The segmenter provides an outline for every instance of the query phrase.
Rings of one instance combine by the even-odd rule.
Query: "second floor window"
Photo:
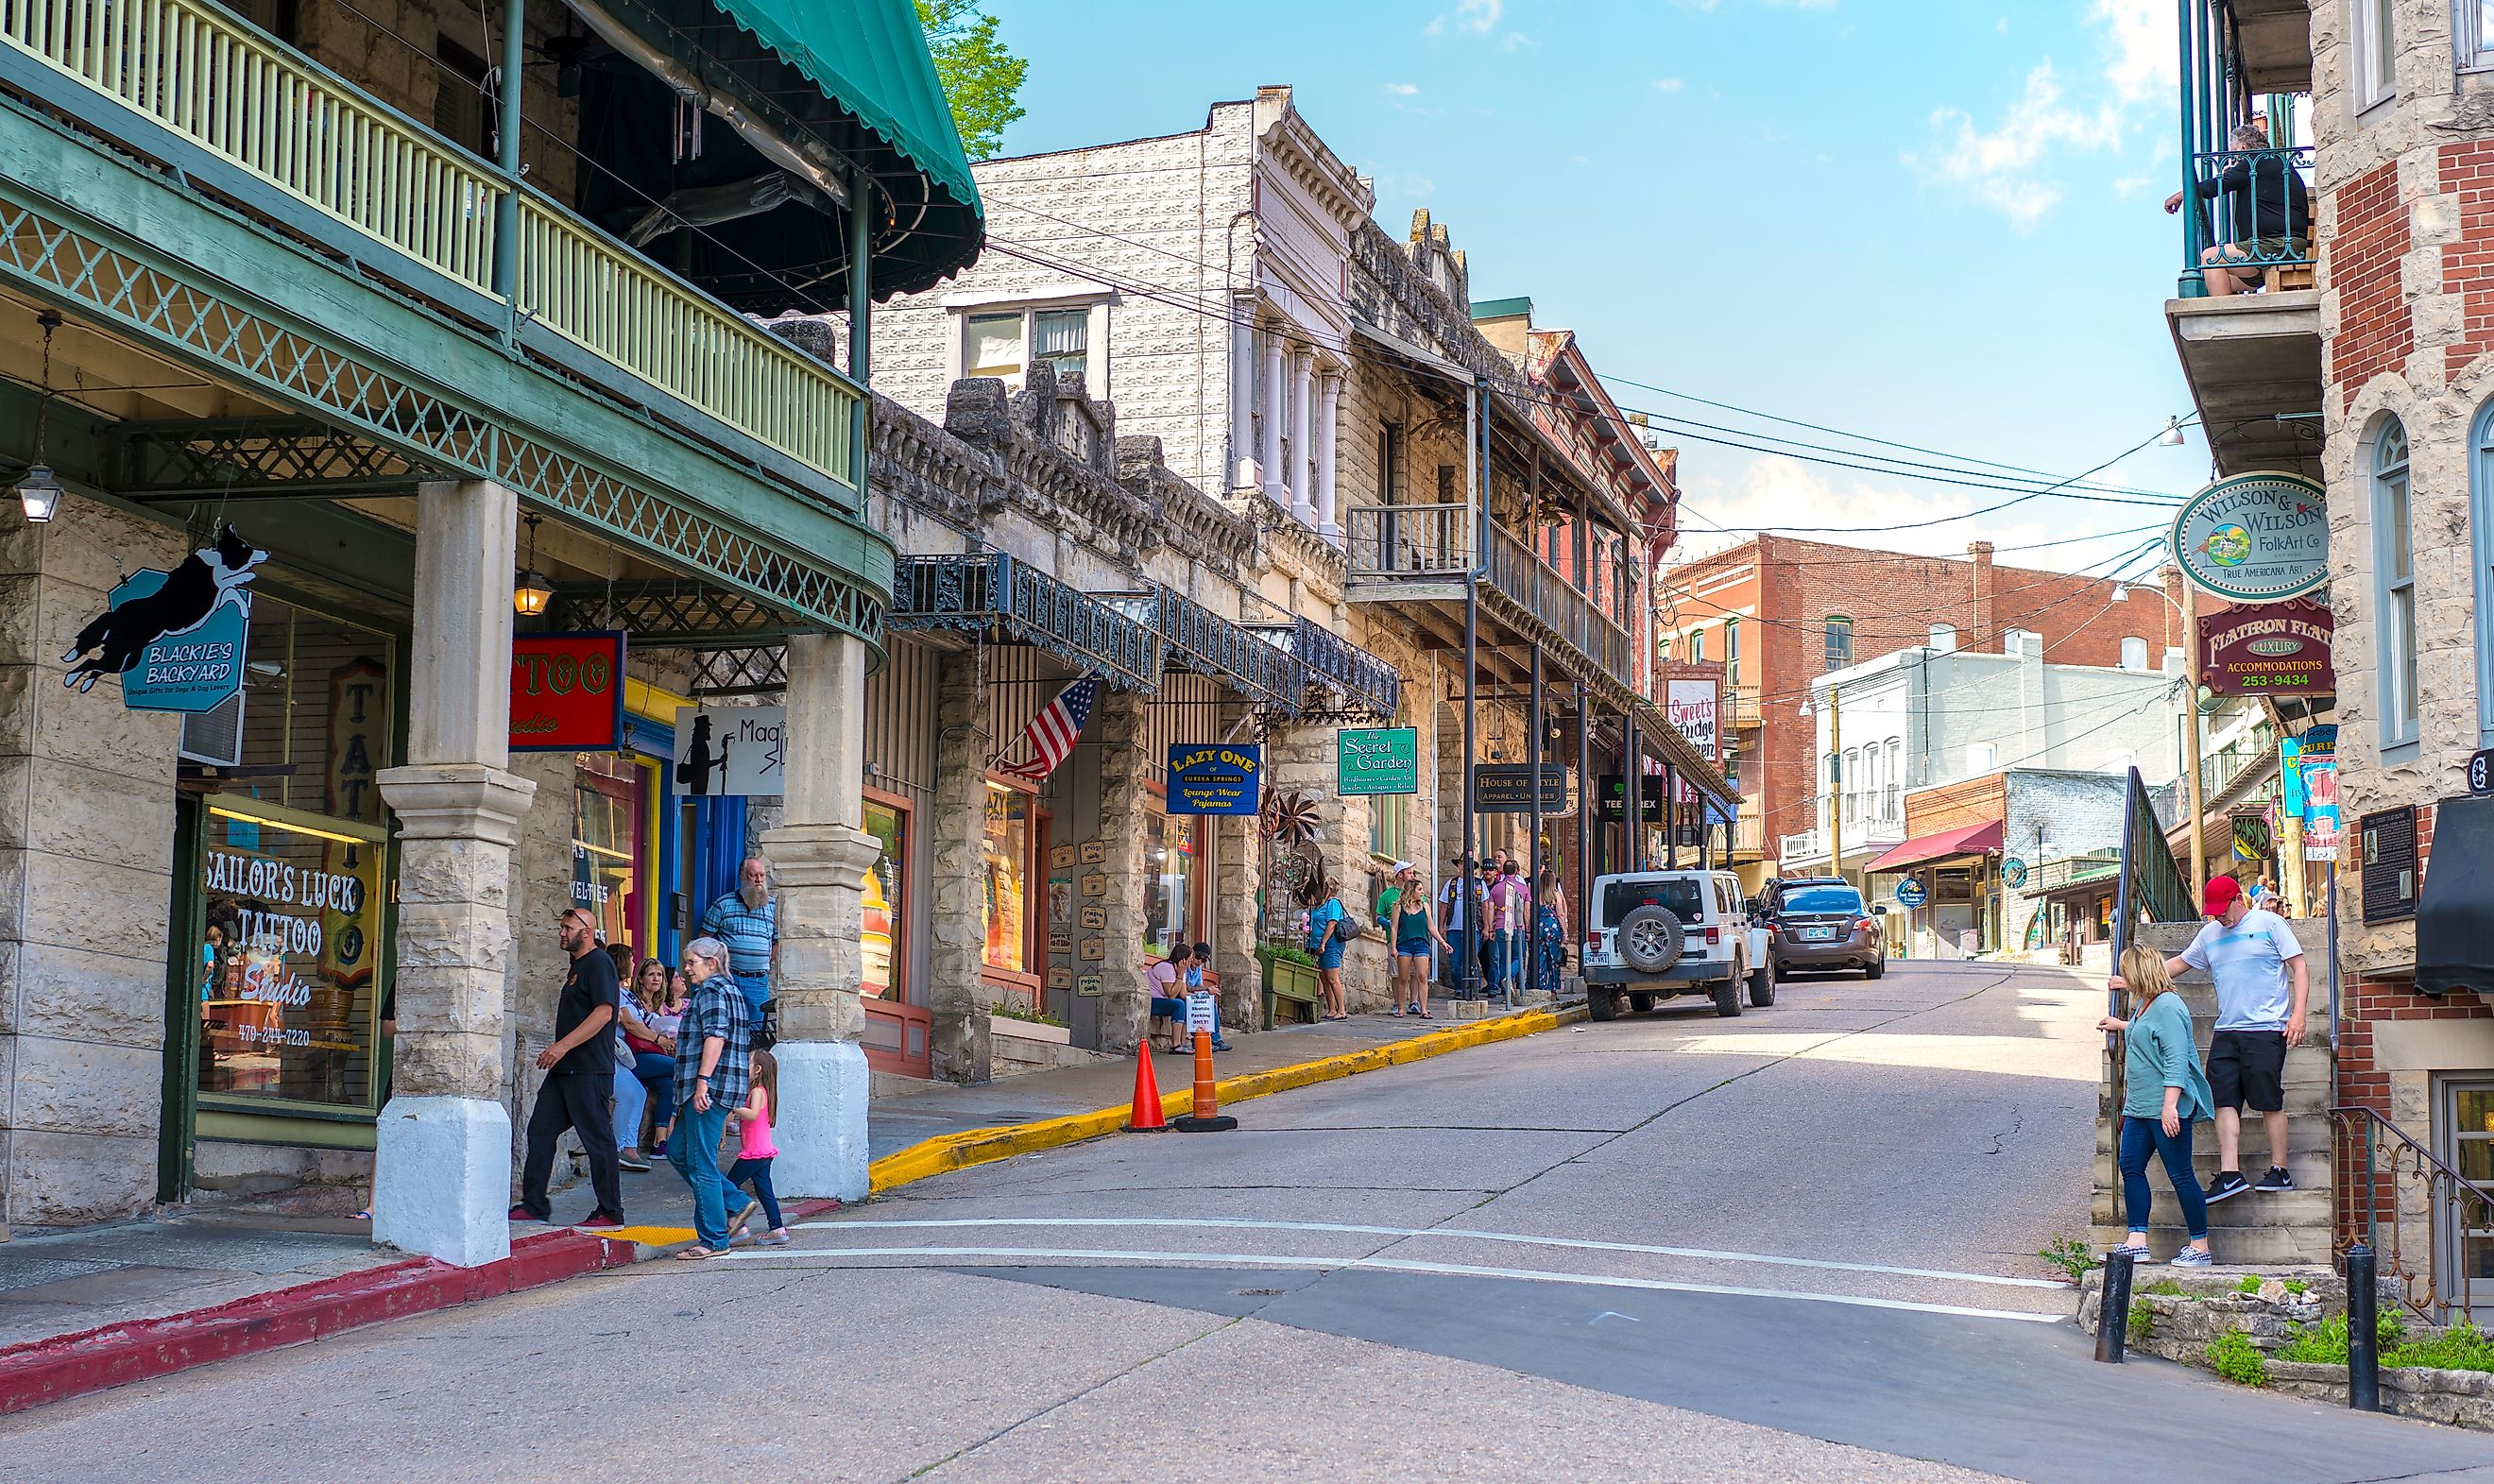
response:
[[[1702,629],[1692,630],[1689,636],[1689,657],[1692,662],[1703,662],[1706,658],[1706,650],[1705,635]]]
[[[2144,671],[2147,669],[2147,641],[2141,637],[2125,637],[2120,644],[2119,668],[2128,671]]]
[[[2455,64],[2462,71],[2494,69],[2494,0],[2459,0],[2455,10]]]
[[[1738,619],[1726,619],[1723,627],[1726,669],[1726,679],[1731,683],[1738,684],[1740,678],[1740,653]]]
[[[1824,637],[1824,668],[1831,671],[1846,667],[1852,662],[1853,647],[1853,621],[1849,617],[1830,615],[1825,621]]]
[[[1038,361],[1049,361],[1060,376],[1082,375],[1092,395],[1103,395],[1106,390],[1089,377],[1090,307],[1053,309],[1004,309],[965,315],[962,319],[962,376],[1001,378],[1016,387],[1021,386],[1028,367]]]
[[[2381,743],[2386,748],[2413,742],[2419,737],[2415,581],[2408,439],[2399,421],[2386,418],[2375,439],[2372,463],[2372,511],[2376,570]]]
[[[2395,91],[2396,28],[2395,23],[2396,0],[2349,0],[2351,21],[2350,36],[2356,108],[2361,110],[2392,96]],[[2475,3],[2464,5],[2463,10],[2475,10]]]
[[[1954,651],[1957,647],[1957,631],[1954,625],[1945,623],[1931,623],[1929,628],[1929,644],[1931,649],[1945,652]]]

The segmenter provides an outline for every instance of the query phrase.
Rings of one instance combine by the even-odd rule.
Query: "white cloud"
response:
[[[1654,79],[1652,86],[1658,91],[1667,94],[1676,94],[1683,90],[1684,84],[1681,78],[1674,76]]]
[[[1415,96],[1419,91],[1417,85],[1408,82],[1389,82],[1383,84],[1382,91],[1389,96],[1402,97]]]
[[[1669,560],[1688,560],[1745,541],[1761,527],[1830,544],[1920,555],[1963,557],[1972,540],[1993,541],[2007,563],[2056,571],[2106,570],[2106,563],[2144,539],[2132,533],[2057,545],[2074,533],[2069,505],[2047,500],[2031,500],[1995,514],[1904,530],[1864,530],[1860,528],[1903,526],[1964,512],[2010,498],[2007,494],[1941,487],[1813,466],[1780,455],[1754,456],[1700,447],[1682,465],[1679,536]],[[1843,528],[1830,532],[1800,530],[1811,527]]]
[[[2056,162],[2066,155],[2120,151],[2137,115],[2171,96],[2175,71],[2172,10],[2160,0],[2092,0],[2088,17],[2101,33],[2105,56],[2098,73],[2077,84],[2081,96],[2073,97],[2049,57],[2026,74],[2020,95],[2000,119],[1987,127],[1964,109],[1943,105],[1931,114],[1932,144],[1929,152],[1907,155],[1904,162],[1930,181],[1961,189],[2003,212],[2018,230],[2030,230],[2063,198],[2063,188],[2052,178]]]
[[[1503,15],[1505,0],[1457,0],[1455,11],[1433,17],[1423,28],[1423,35],[1441,36],[1452,29],[1479,35],[1488,35],[1496,30]]]

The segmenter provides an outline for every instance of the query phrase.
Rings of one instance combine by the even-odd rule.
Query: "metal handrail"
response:
[[[2219,149],[2195,152],[2192,158],[2192,196],[2183,200],[2182,211],[2186,269],[2218,265],[2205,257],[2212,248],[2225,265],[2256,269],[2309,265],[2316,261],[2309,178],[2313,155],[2309,145],[2251,150]],[[2292,212],[2298,194],[2304,204],[2300,234],[2294,232],[2291,215],[2285,234],[2261,235],[2257,227],[2264,212]],[[2217,195],[2200,196],[2212,182],[2222,186]]]
[[[1487,574],[1491,586],[1548,625],[1565,641],[1623,682],[1632,682],[1627,632],[1601,611],[1596,603],[1534,553],[1529,545],[1502,527],[1492,529]]]
[[[1475,565],[1475,506],[1466,502],[1420,504],[1354,504],[1344,508],[1345,546],[1352,577],[1397,577],[1435,576],[1452,579],[1469,575]]]
[[[2467,1178],[2380,1112],[2364,1105],[2341,1105],[2328,1109],[2334,1131],[2334,1190],[2358,1203],[2357,1222],[2362,1239],[2376,1255],[2382,1270],[2402,1280],[2404,1302],[2419,1316],[2440,1323],[2453,1311],[2466,1319],[2472,1316],[2460,1249],[2471,1227],[2494,1227],[2494,1192]],[[2424,1186],[2425,1261],[2411,1261],[2405,1239],[2409,1224],[2402,1209],[2402,1192],[2418,1184]],[[2446,1295],[2437,1280],[2446,1267],[2460,1276]]]

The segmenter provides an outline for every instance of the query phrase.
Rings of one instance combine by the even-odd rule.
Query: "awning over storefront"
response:
[[[1962,856],[1981,855],[2000,850],[2004,839],[2003,822],[1991,821],[1909,839],[1887,851],[1863,867],[1866,874],[1901,870]]]
[[[949,631],[982,636],[993,642],[1029,644],[1078,668],[1100,674],[1113,688],[1148,693],[1157,689],[1162,666],[1161,639],[1155,626],[1002,553],[903,557],[899,561],[888,627],[902,632]]]
[[[1306,686],[1302,668],[1292,653],[1273,646],[1247,627],[1228,620],[1162,586],[1141,592],[1100,594],[1102,600],[1138,621],[1152,624],[1162,643],[1164,665],[1219,680],[1254,703],[1295,714],[1303,703]]]
[[[1295,657],[1308,682],[1330,692],[1331,708],[1320,701],[1311,701],[1309,709],[1380,721],[1391,719],[1398,709],[1401,674],[1391,665],[1306,617],[1293,617],[1288,623],[1249,624],[1248,628]]]
[[[2494,990],[2494,874],[2476,867],[2494,854],[2494,798],[2447,799],[2435,806],[2431,854],[2420,887],[2416,922],[2416,991],[2438,998],[2454,989],[2471,989],[2482,996]],[[2448,859],[2448,868],[2434,863]]]

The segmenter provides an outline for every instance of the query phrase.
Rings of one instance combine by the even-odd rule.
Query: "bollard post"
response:
[[[1181,1132],[1225,1132],[1238,1128],[1236,1118],[1219,1113],[1211,1046],[1211,1034],[1217,1013],[1209,994],[1198,994],[1189,997],[1189,1019],[1193,1034],[1195,1078],[1191,1113],[1174,1120],[1171,1126]]]
[[[2356,1410],[2379,1411],[2378,1296],[2375,1252],[2366,1244],[2358,1240],[2346,1253],[2347,1310],[2349,1349],[2349,1406]]]
[[[2098,1362],[2123,1364],[2134,1271],[2134,1258],[2129,1253],[2115,1252],[2107,1256],[2100,1293],[2099,1321],[2095,1358]]]

